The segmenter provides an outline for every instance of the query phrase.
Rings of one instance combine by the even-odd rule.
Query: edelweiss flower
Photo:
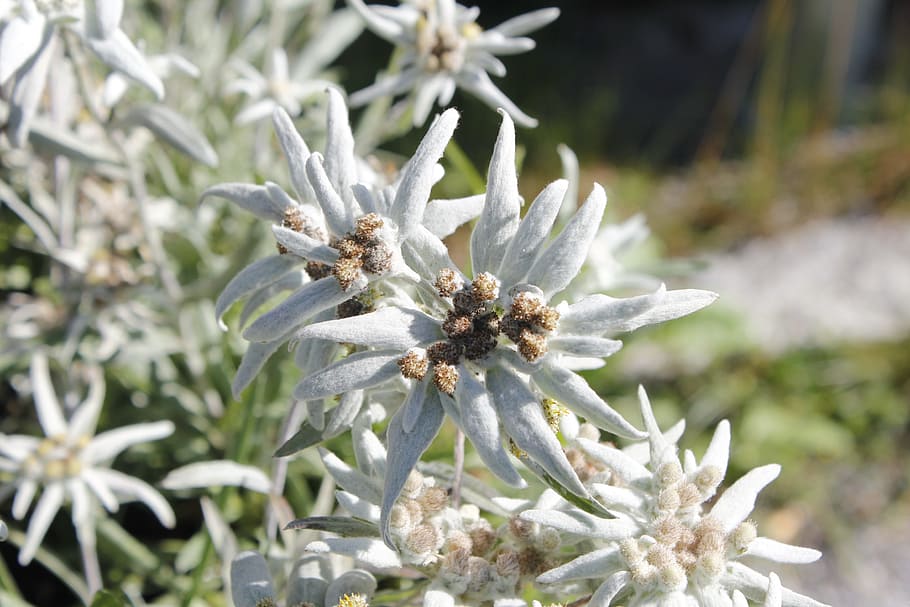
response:
[[[629,438],[645,437],[597,395],[584,379],[569,369],[566,360],[609,357],[622,343],[606,336],[688,314],[714,301],[716,294],[698,290],[658,291],[652,294],[622,300],[596,294],[575,304],[550,305],[552,297],[564,289],[580,269],[600,222],[607,199],[598,184],[585,204],[552,242],[547,241],[566,188],[564,180],[552,183],[538,196],[522,220],[514,159],[515,147],[513,123],[506,113],[490,166],[486,201],[471,238],[473,281],[447,266],[438,270],[434,286],[436,297],[424,299],[428,313],[416,308],[388,307],[354,317],[312,324],[299,332],[299,338],[315,338],[375,348],[352,355],[306,377],[295,389],[295,399],[308,400],[373,387],[401,375],[410,382],[410,394],[392,420],[388,439],[390,450],[416,451],[419,457],[442,423],[443,410],[459,425],[492,472],[514,487],[524,484],[502,442],[507,437],[520,455],[526,455],[568,490],[585,497],[586,493],[554,433],[563,406],[610,432]],[[385,517],[400,488],[387,483],[383,511]]]
[[[19,552],[19,562],[24,565],[31,561],[47,530],[67,496],[73,502],[72,518],[79,542],[93,551],[96,510],[96,499],[110,512],[116,511],[121,503],[137,499],[145,503],[165,526],[172,527],[176,523],[174,513],[164,498],[144,481],[112,469],[109,464],[119,453],[133,445],[166,437],[174,431],[174,425],[168,421],[132,425],[104,432],[93,437],[103,398],[104,386],[100,370],[94,368],[87,398],[75,409],[68,422],[64,417],[50,379],[47,360],[41,352],[34,354],[31,369],[31,379],[38,419],[46,435],[44,439],[23,435],[0,435],[0,471],[13,475],[15,479],[3,485],[0,496],[15,490],[12,512],[14,518],[20,520],[24,518],[39,487],[44,489],[30,518],[25,543]]]
[[[314,607],[368,607],[377,586],[376,580],[369,572],[357,569],[348,571],[336,577],[332,575],[330,562],[314,555],[303,559],[296,564],[289,580],[284,603],[278,600],[265,558],[257,552],[246,551],[237,555],[231,563],[231,595],[235,607],[296,607],[307,605]]]
[[[255,320],[243,334],[254,343],[246,354],[233,386],[236,394],[250,382],[267,358],[307,321],[338,306],[339,316],[361,313],[369,304],[371,284],[399,276],[418,278],[403,258],[418,259],[411,249],[426,240],[444,236],[477,213],[482,197],[461,200],[428,202],[431,187],[438,178],[437,163],[454,130],[458,117],[456,110],[448,110],[435,121],[395,183],[374,193],[358,181],[358,168],[345,104],[339,92],[329,89],[328,135],[325,155],[311,154],[285,111],[277,109],[274,115],[275,127],[289,166],[297,201],[272,182],[262,186],[231,182],[211,187],[201,195],[224,197],[272,223],[280,254],[260,260],[244,269],[227,285],[215,304],[219,319],[234,302],[249,295],[247,310],[252,311],[278,290],[295,290],[287,299]]]
[[[76,32],[101,61],[110,67],[149,89],[160,99],[164,96],[163,84],[142,54],[120,28],[123,6],[122,0],[85,3],[81,0],[20,0],[18,10],[6,15],[0,15],[0,86],[15,77],[11,92],[8,131],[15,145],[22,146],[28,134],[30,123],[40,100],[48,74],[54,62],[58,25]]]
[[[817,550],[788,545],[757,535],[756,523],[745,519],[754,507],[757,494],[779,474],[780,466],[773,464],[754,469],[730,486],[707,509],[705,503],[713,498],[725,475],[729,455],[730,425],[721,421],[701,462],[688,450],[680,461],[676,444],[658,429],[646,392],[639,388],[642,414],[649,437],[649,454],[644,464],[624,451],[579,437],[578,441],[588,454],[613,472],[614,483],[593,483],[592,491],[615,518],[606,520],[571,507],[559,510],[529,509],[520,515],[522,519],[548,525],[569,534],[594,538],[604,546],[539,576],[538,582],[553,584],[585,579],[603,580],[587,604],[593,607],[609,606],[619,599],[627,607],[655,607],[674,604],[683,607],[714,607],[746,605],[746,599],[768,605],[815,607],[822,605],[808,597],[783,589],[773,580],[751,569],[746,563],[752,559],[784,563],[810,563],[822,556]]]
[[[555,8],[537,10],[511,19],[490,30],[483,30],[476,22],[480,9],[464,7],[453,0],[420,0],[404,1],[397,7],[364,4],[361,0],[349,0],[349,4],[362,16],[370,30],[402,50],[395,75],[380,78],[379,82],[351,95],[352,108],[380,97],[413,91],[413,122],[415,126],[423,124],[430,113],[434,101],[443,107],[449,104],[456,88],[461,88],[476,96],[493,108],[504,108],[518,123],[528,127],[536,127],[537,121],[524,113],[490,80],[488,72],[500,77],[505,75],[506,67],[495,55],[509,55],[527,52],[536,46],[530,38],[520,37],[550,23],[558,17],[560,11]]]
[[[498,516],[509,518],[507,523],[496,529],[482,516],[477,505],[466,503],[457,508],[451,505],[447,489],[438,478],[405,469],[398,465],[402,458],[412,458],[412,453],[386,451],[379,439],[368,427],[377,420],[364,412],[352,430],[358,466],[355,470],[326,450],[321,452],[326,468],[341,488],[336,494],[339,504],[354,517],[356,525],[371,524],[362,533],[351,533],[350,519],[307,518],[292,522],[288,528],[318,528],[333,531],[332,523],[347,528],[346,537],[329,537],[309,543],[306,551],[349,556],[370,567],[384,569],[405,567],[420,574],[427,582],[414,588],[422,594],[424,607],[452,607],[456,605],[496,604],[527,605],[520,599],[523,587],[541,572],[563,560],[559,535],[552,530],[518,519],[489,499],[483,499],[485,508],[491,508]],[[388,474],[399,475],[403,469],[405,476],[401,498],[394,504],[387,533],[389,545],[374,536],[380,524],[380,509],[377,505],[381,499],[383,479]],[[463,487],[465,499],[470,499],[478,495]]]
[[[236,58],[231,64],[241,76],[225,85],[226,94],[242,93],[249,98],[248,102],[235,117],[234,122],[239,125],[255,122],[272,115],[277,106],[283,108],[290,116],[295,117],[301,113],[301,101],[325,91],[332,83],[326,80],[295,80],[290,77],[287,55],[283,49],[275,48],[266,67],[265,74],[261,73],[254,67],[245,61]]]

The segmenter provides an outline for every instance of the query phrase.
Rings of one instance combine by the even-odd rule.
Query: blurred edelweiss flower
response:
[[[599,226],[606,202],[604,190],[597,184],[588,199],[556,238],[547,242],[567,186],[562,180],[545,187],[522,219],[516,176],[514,126],[506,113],[490,165],[485,205],[471,235],[472,281],[458,273],[446,255],[428,264],[437,268],[434,294],[421,308],[390,305],[365,314],[311,324],[300,331],[297,337],[356,344],[374,349],[355,353],[307,376],[294,390],[295,399],[311,400],[379,386],[390,380],[407,379],[409,394],[390,422],[387,439],[391,453],[408,453],[393,463],[409,468],[388,473],[383,501],[384,537],[391,507],[405,478],[442,424],[445,412],[462,429],[490,470],[511,486],[525,486],[502,442],[507,438],[514,454],[526,457],[563,486],[579,496],[587,495],[554,433],[566,408],[608,431],[629,438],[645,437],[603,401],[581,376],[571,370],[574,359],[604,358],[618,351],[622,343],[608,336],[689,314],[711,303],[717,296],[707,291],[659,289],[651,294],[622,300],[596,294],[575,304],[551,305],[551,299],[568,285],[580,269]]]
[[[644,388],[639,389],[640,406],[648,435],[649,451],[644,459],[634,456],[641,451],[624,451],[581,437],[576,440],[591,458],[612,471],[612,483],[592,483],[592,492],[616,519],[601,518],[575,509],[525,510],[520,518],[550,526],[565,533],[594,538],[602,547],[538,576],[538,583],[557,584],[586,579],[603,580],[587,604],[593,607],[607,607],[619,598],[628,607],[688,606],[692,607],[745,606],[747,601],[762,602],[765,606],[818,607],[821,603],[781,587],[775,575],[768,578],[746,565],[752,559],[782,563],[811,563],[822,556],[817,550],[788,545],[757,535],[756,523],[746,520],[761,490],[778,476],[781,467],[775,464],[755,468],[730,486],[706,510],[705,503],[713,498],[726,473],[730,443],[730,425],[725,421],[720,422],[701,462],[688,450],[680,461],[675,442],[659,430]]]
[[[164,88],[161,80],[140,51],[119,26],[123,11],[123,0],[109,0],[84,2],[80,0],[19,0],[18,9],[10,9],[0,17],[0,85],[13,81],[9,99],[10,105],[8,132],[12,141],[20,147],[24,143],[43,91],[49,71],[53,63],[59,36],[57,30],[62,27],[78,34],[86,45],[105,64],[148,89],[160,100],[164,95]]]
[[[398,73],[380,78],[375,84],[351,95],[351,103],[353,108],[385,95],[398,95],[412,90],[413,98],[413,123],[418,126],[425,122],[435,101],[443,107],[449,104],[456,88],[461,88],[476,96],[492,108],[504,108],[521,126],[534,127],[538,122],[523,112],[491,81],[488,72],[500,77],[505,75],[506,67],[496,56],[518,54],[534,49],[535,41],[522,36],[553,22],[560,15],[557,8],[540,9],[511,19],[489,30],[483,30],[476,22],[480,9],[464,7],[453,0],[405,0],[397,7],[367,5],[361,0],[349,0],[349,4],[362,16],[371,31],[403,50],[396,66]]]
[[[103,400],[104,384],[100,369],[92,367],[89,391],[84,401],[76,407],[70,419],[65,419],[51,381],[46,357],[41,352],[34,354],[31,369],[31,381],[38,418],[47,438],[41,439],[24,435],[0,435],[0,471],[13,476],[13,480],[3,484],[0,494],[4,496],[15,491],[12,509],[13,517],[19,520],[24,518],[39,487],[43,487],[43,491],[30,518],[25,542],[19,553],[19,563],[26,564],[31,561],[47,530],[67,496],[72,502],[72,518],[79,542],[93,550],[96,510],[95,499],[111,512],[117,511],[120,503],[135,500],[144,502],[165,526],[174,527],[175,515],[165,499],[152,487],[141,480],[110,468],[110,463],[119,453],[133,445],[166,437],[174,431],[174,425],[169,421],[130,425],[93,436]]]
[[[283,108],[290,116],[295,117],[301,113],[301,102],[324,91],[333,84],[327,80],[311,79],[300,81],[291,78],[288,63],[288,57],[283,49],[275,48],[267,64],[265,73],[261,73],[254,67],[245,61],[237,59],[231,63],[240,76],[224,85],[226,94],[242,93],[248,97],[248,102],[235,117],[234,122],[239,125],[255,122],[272,115],[277,106]]]
[[[267,562],[261,554],[253,551],[246,551],[237,555],[231,562],[231,595],[235,607],[298,607],[306,605],[314,607],[367,607],[378,584],[371,573],[358,569],[353,569],[334,577],[329,562],[318,556],[305,557],[296,563],[284,594],[286,601],[280,601],[273,585]]]

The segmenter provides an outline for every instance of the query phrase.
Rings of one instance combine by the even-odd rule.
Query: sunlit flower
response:
[[[99,368],[92,369],[89,391],[84,401],[75,408],[69,419],[65,418],[51,381],[46,356],[39,352],[34,354],[31,369],[31,381],[38,420],[45,434],[43,439],[25,435],[0,435],[0,471],[12,476],[12,481],[4,483],[2,492],[15,491],[12,509],[13,517],[18,520],[24,519],[39,488],[44,488],[30,517],[25,542],[19,553],[19,563],[26,564],[31,561],[54,517],[68,498],[72,503],[72,518],[79,543],[93,551],[97,502],[110,512],[115,512],[121,503],[137,500],[147,505],[165,526],[172,527],[176,523],[174,513],[164,498],[146,482],[110,468],[110,463],[118,454],[131,446],[165,437],[173,433],[174,425],[169,421],[130,425],[94,435],[104,395],[104,383]]]
[[[374,84],[351,95],[352,106],[359,106],[379,97],[411,92],[413,99],[413,124],[420,125],[426,121],[434,102],[444,107],[449,104],[457,87],[476,96],[492,108],[504,108],[520,125],[535,127],[538,122],[520,110],[491,80],[488,73],[501,77],[505,75],[506,68],[496,55],[511,55],[526,52],[534,48],[534,41],[523,36],[548,24],[559,16],[557,8],[540,9],[511,19],[489,30],[483,30],[476,22],[480,9],[464,7],[453,0],[418,0],[404,1],[397,7],[367,5],[361,0],[349,0],[349,4],[363,17],[368,28],[379,36],[398,47],[399,54],[393,75],[383,76]]]
[[[527,510],[520,515],[522,519],[548,525],[568,534],[592,538],[602,546],[538,577],[538,582],[556,584],[592,578],[600,584],[588,603],[592,606],[609,606],[617,600],[630,607],[657,607],[667,605],[686,607],[740,606],[746,599],[764,604],[808,607],[822,604],[786,589],[748,566],[755,560],[783,563],[810,563],[821,557],[820,551],[784,544],[758,535],[756,523],[746,519],[753,509],[758,493],[779,475],[780,466],[773,464],[753,469],[714,499],[726,472],[730,442],[730,423],[721,421],[700,463],[689,450],[680,459],[677,445],[658,429],[647,395],[640,389],[641,410],[648,436],[649,451],[644,462],[627,452],[583,438],[577,439],[585,451],[612,472],[612,483],[592,483],[592,492],[615,518],[602,518],[575,509]]]
[[[388,439],[389,449],[422,452],[443,421],[443,410],[465,433],[490,471],[517,488],[525,485],[508,453],[526,457],[562,486],[582,497],[588,494],[567,459],[555,432],[561,407],[573,411],[599,427],[629,439],[645,436],[602,400],[581,376],[571,371],[571,360],[609,357],[621,348],[615,334],[686,315],[711,303],[717,295],[699,290],[666,291],[663,287],[651,294],[621,300],[597,294],[574,304],[551,302],[574,278],[586,258],[589,245],[597,232],[607,199],[599,184],[558,236],[550,241],[550,233],[567,186],[563,180],[552,183],[541,193],[521,219],[515,160],[514,127],[505,113],[491,163],[485,203],[471,236],[472,280],[451,267],[439,268],[433,286],[435,296],[424,297],[421,307],[385,307],[363,315],[311,324],[299,332],[299,337],[355,344],[373,349],[356,353],[305,377],[295,390],[295,399],[308,400],[369,388],[404,377],[410,386],[407,399],[392,419]],[[383,512],[385,517],[400,488],[387,484]]]

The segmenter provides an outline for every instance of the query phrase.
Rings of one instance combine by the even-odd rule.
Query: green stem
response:
[[[52,573],[73,591],[84,604],[88,605],[92,599],[87,588],[80,575],[72,571],[64,562],[42,547],[39,547],[35,554],[35,560],[37,561]],[[25,544],[26,540],[25,534],[17,530],[10,529],[9,534],[9,541],[20,548]]]
[[[19,589],[6,564],[5,559],[0,559],[0,587],[1,587],[8,592],[18,598],[23,598],[20,589]]]
[[[486,181],[453,137],[449,142],[445,151],[445,156],[453,165],[465,178],[472,194],[483,194],[486,188]]]

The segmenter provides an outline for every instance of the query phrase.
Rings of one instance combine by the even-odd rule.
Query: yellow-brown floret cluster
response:
[[[348,290],[359,276],[361,271],[377,275],[383,275],[391,269],[392,251],[379,236],[378,232],[384,223],[376,213],[371,213],[357,219],[354,234],[349,233],[329,244],[339,252],[339,257],[331,268],[331,274],[335,277],[342,289]]]
[[[317,224],[312,221],[303,213],[299,207],[294,206],[290,206],[285,209],[283,218],[281,225],[284,227],[305,235],[322,242],[326,241],[327,237],[323,229]],[[288,253],[288,249],[280,243],[276,243],[279,254],[284,254]]]
[[[545,305],[541,299],[533,293],[521,292],[514,297],[508,313],[503,317],[500,325],[503,333],[516,344],[522,357],[529,362],[535,362],[547,353],[547,335],[556,328],[559,320],[559,314],[556,310]]]

